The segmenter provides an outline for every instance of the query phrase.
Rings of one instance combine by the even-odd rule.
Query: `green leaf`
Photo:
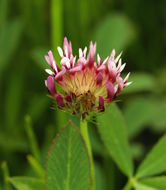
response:
[[[137,182],[134,184],[135,190],[158,190],[158,189],[147,186],[138,182]]]
[[[99,116],[98,117],[98,129],[104,143],[109,152],[116,163],[123,173],[128,176],[132,176],[133,172],[133,165],[132,161],[129,147],[127,137],[124,120],[122,116],[120,111],[114,103],[112,103],[110,107],[106,109],[106,112]]]
[[[166,129],[166,119],[165,115],[166,109],[166,100],[160,98],[160,100],[149,97],[151,96],[148,96],[144,97],[136,97],[130,100],[125,104],[123,112],[124,112],[124,115],[127,125],[129,136],[134,137],[134,136],[139,134],[145,127],[152,126],[154,131],[160,132],[164,132]],[[138,116],[139,114],[139,119],[137,118]]]
[[[166,136],[165,134],[153,148],[150,153],[149,153],[145,159],[141,164],[138,169],[136,175],[139,178],[154,175],[161,173],[165,171],[166,171],[166,153],[165,149],[166,145]]]
[[[132,84],[129,88],[125,88],[122,93],[134,93],[144,91],[155,91],[157,87],[156,78],[155,79],[152,75],[145,73],[132,73],[130,77],[130,81],[133,81],[133,86]]]
[[[148,186],[155,188],[158,190],[166,190],[166,176],[158,176],[160,177],[155,177],[147,178],[140,180],[140,184],[141,183]]]
[[[152,115],[151,120],[150,122],[153,127],[154,130],[157,131],[162,132],[166,130],[166,119],[165,115],[166,111],[166,99],[162,99],[160,98],[159,102],[156,103],[155,109],[153,113],[153,117]]]
[[[58,136],[57,136],[49,154],[48,159],[46,173],[46,184],[47,190],[81,190],[88,190],[90,181],[90,164],[88,156],[86,147],[82,138],[77,128],[73,126],[73,125],[70,121],[69,123],[66,127],[62,129]]]
[[[104,57],[108,56],[114,47],[117,51],[121,51],[134,39],[135,35],[135,31],[134,28],[131,23],[129,19],[124,15],[116,13],[112,13],[103,20],[102,21],[98,26],[95,31],[94,36],[93,34],[94,40],[98,41],[97,42],[98,52],[100,52],[100,55]]]
[[[9,178],[10,183],[18,190],[45,190],[45,186],[43,181],[35,178],[25,177],[11,177],[13,178]]]
[[[139,134],[139,133],[145,126],[150,120],[152,116],[153,112],[154,114],[154,108],[156,111],[156,104],[154,104],[154,100],[151,99],[146,97],[147,98],[141,97],[137,97],[133,99],[129,101],[128,101],[124,107],[124,115],[127,125],[127,127],[129,135],[130,136],[132,137]],[[139,115],[139,120],[138,118]]]

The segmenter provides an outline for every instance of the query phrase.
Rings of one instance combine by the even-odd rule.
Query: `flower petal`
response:
[[[113,100],[113,98],[115,94],[114,86],[112,82],[108,82],[106,83],[107,93],[107,98],[110,98],[108,99]]]
[[[47,88],[50,94],[53,96],[57,93],[56,90],[54,81],[54,77],[50,76],[48,76],[47,80],[45,82]]]
[[[64,66],[62,66],[62,70],[60,72],[59,71],[55,77],[56,80],[63,76],[65,74],[66,70]]]
[[[100,71],[97,75],[97,84],[101,84],[103,79],[103,75]]]
[[[102,96],[99,96],[99,107],[98,107],[100,111],[104,111],[105,110],[104,105],[104,100]]]
[[[59,94],[56,98],[57,103],[60,107],[64,107],[63,97]]]

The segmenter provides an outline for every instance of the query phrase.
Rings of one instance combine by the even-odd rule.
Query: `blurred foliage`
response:
[[[44,71],[47,65],[44,59],[44,55],[49,49],[53,49],[57,60],[59,59],[56,52],[56,46],[62,44],[63,36],[67,36],[72,41],[74,52],[78,54],[77,49],[88,44],[90,40],[97,40],[97,50],[101,55],[102,59],[110,54],[111,49],[116,47],[117,53],[123,52],[123,61],[127,63],[126,71],[132,71],[130,80],[134,83],[129,87],[125,89],[123,95],[117,98],[121,100],[119,103],[125,118],[129,137],[132,145],[132,154],[137,165],[147,152],[162,134],[166,132],[166,65],[165,47],[166,41],[166,1],[162,0],[158,2],[149,0],[148,1],[140,0],[118,0],[73,0],[69,1],[61,0],[19,0],[15,1],[9,0],[0,0],[0,108],[0,163],[4,167],[4,160],[7,161],[11,176],[31,174],[35,177],[34,167],[41,170],[44,165],[48,148],[59,128],[56,121],[64,121],[63,114],[57,115],[57,111],[52,110],[52,101],[46,96],[47,92],[45,89],[44,81],[47,76]],[[108,159],[108,152],[104,148],[95,126],[92,128],[91,135],[96,164],[96,177],[102,179],[98,182],[99,190],[102,183],[108,190],[110,186],[113,190],[121,189],[124,184],[125,179],[120,172],[111,159]],[[42,156],[40,161],[34,152],[34,145],[29,144],[29,138],[28,134],[32,134],[37,147],[37,155],[39,154],[38,145]],[[30,126],[26,131],[24,118],[27,113],[32,122]],[[35,160],[29,165],[26,159],[26,154],[32,154]],[[35,179],[10,179],[16,187],[19,180],[37,180]],[[71,116],[66,116],[77,124],[79,122]],[[2,179],[2,172],[0,172],[0,179]],[[2,185],[0,181],[0,189]]]

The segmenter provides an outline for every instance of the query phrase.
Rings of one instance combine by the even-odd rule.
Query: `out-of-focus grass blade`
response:
[[[97,47],[98,51],[103,58],[109,55],[113,48],[115,48],[117,52],[118,52],[122,51],[125,47],[131,43],[135,36],[135,30],[130,20],[124,15],[116,13],[111,13],[113,14],[108,15],[98,26],[95,31],[93,37],[97,42]]]
[[[40,151],[38,145],[37,140],[34,133],[32,126],[32,122],[30,116],[26,115],[28,116],[25,116],[25,128],[27,135],[29,139],[29,142],[31,150],[32,153],[37,160],[38,161],[40,162]]]
[[[32,155],[28,155],[27,158],[28,161],[34,171],[38,177],[44,180],[44,170],[41,165]]]
[[[10,130],[10,129],[15,128],[14,132],[18,131],[18,128],[16,127],[19,123],[19,116],[21,108],[21,105],[23,97],[23,86],[24,76],[24,72],[21,73],[21,71],[17,71],[17,73],[13,73],[9,78],[6,94],[5,107],[5,116],[6,128]]]
[[[44,69],[49,68],[49,66],[46,61],[44,57],[44,55],[46,55],[49,49],[43,48],[36,48],[32,50],[30,55],[31,55],[32,58],[35,62],[43,71],[44,73]]]
[[[9,5],[8,7],[9,3],[8,0],[0,0],[0,32],[4,26],[5,28],[5,26],[7,22],[7,17],[8,9]]]
[[[19,19],[15,19],[15,20],[8,22],[4,28],[0,31],[0,72],[8,65],[9,61],[9,60],[12,56],[12,55],[17,48],[21,36],[22,28],[23,28],[22,21]]]
[[[27,112],[30,116],[32,118],[33,122],[37,121],[41,117],[43,113],[46,109],[47,107],[48,109],[48,105],[50,100],[46,95],[37,95],[37,96],[33,98],[29,107],[28,108]]]
[[[45,188],[44,181],[39,179],[27,177],[12,177],[10,178],[9,179],[10,183],[18,190],[45,190]]]
[[[7,152],[11,152],[18,151],[26,152],[28,150],[28,146],[24,139],[22,138],[18,138],[18,136],[15,136],[17,137],[7,134],[6,134],[2,132],[0,132],[0,149],[2,149]]]
[[[7,190],[12,190],[11,186],[10,185],[8,180],[9,174],[9,170],[6,162],[4,161],[1,166],[3,174],[4,184],[4,189]]]

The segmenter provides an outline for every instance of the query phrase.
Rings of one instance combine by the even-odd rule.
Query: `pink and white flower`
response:
[[[68,111],[74,114],[78,114],[84,117],[92,112],[103,112],[105,108],[109,103],[113,102],[118,94],[127,86],[131,84],[131,82],[127,82],[129,77],[130,73],[123,79],[120,75],[126,64],[122,64],[121,53],[115,58],[115,52],[114,48],[111,55],[102,61],[98,53],[97,56],[97,61],[95,60],[96,50],[96,44],[90,43],[89,52],[86,57],[87,50],[86,46],[83,51],[80,47],[79,50],[79,57],[76,61],[76,56],[73,56],[71,42],[69,42],[65,36],[64,41],[63,51],[59,46],[58,51],[61,58],[60,63],[61,67],[59,67],[55,60],[51,51],[49,51],[45,58],[51,68],[45,70],[49,75],[45,83],[46,86],[51,97],[56,100],[57,107],[66,111]],[[61,90],[56,90],[56,87],[60,88]]]

